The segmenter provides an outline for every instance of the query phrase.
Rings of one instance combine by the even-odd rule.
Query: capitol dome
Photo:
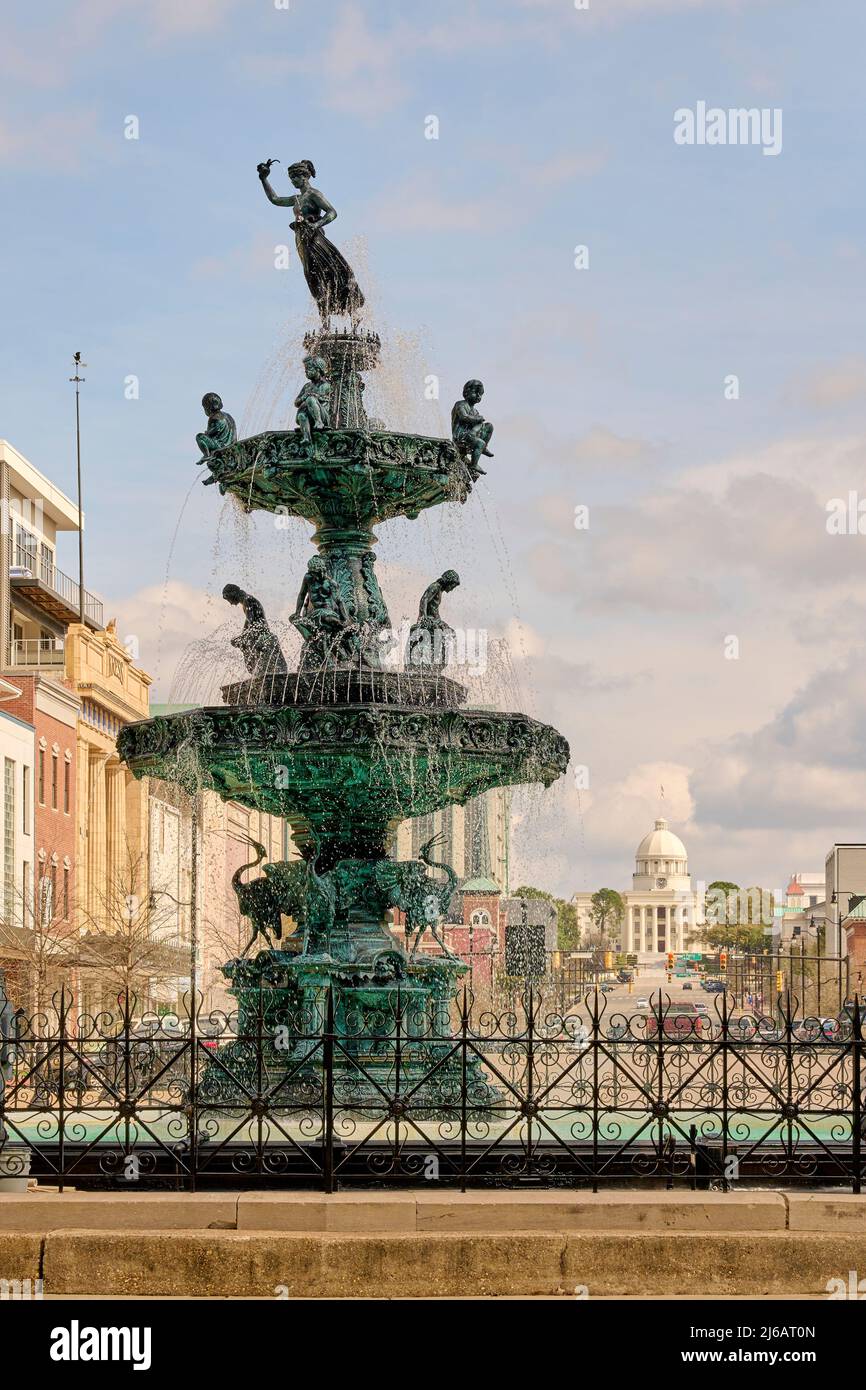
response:
[[[660,818],[655,821],[654,828],[641,841],[636,850],[636,871],[638,875],[664,875],[672,877],[682,877],[688,874],[687,852],[681,840],[668,827],[668,821]]]

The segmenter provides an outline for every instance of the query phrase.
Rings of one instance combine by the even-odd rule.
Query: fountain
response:
[[[467,966],[444,949],[436,956],[417,949],[425,930],[435,934],[457,881],[451,869],[437,862],[432,839],[408,862],[391,857],[397,825],[504,785],[553,782],[568,766],[568,744],[555,730],[520,714],[465,708],[467,691],[446,672],[454,632],[440,616],[440,603],[460,579],[448,569],[425,590],[400,669],[388,659],[396,640],[375,571],[374,526],[448,502],[465,503],[481,472],[493,428],[478,412],[482,383],[469,381],[452,414],[453,439],[429,438],[371,426],[364,408],[364,373],[376,369],[380,340],[358,323],[363,297],[351,269],[321,229],[337,215],[311,182],[309,160],[288,169],[297,195],[277,198],[268,178],[273,161],[263,163],[258,174],[270,202],[295,208],[296,245],[322,326],[304,339],[306,380],[296,400],[297,429],[272,430],[241,441],[217,394],[205,395],[208,428],[198,439],[211,483],[246,510],[277,512],[313,523],[315,550],[301,584],[292,621],[304,641],[297,670],[291,672],[257,598],[229,584],[223,597],[244,611],[244,629],[233,641],[243,655],[248,678],[223,686],[223,704],[156,717],[124,728],[117,745],[135,776],[156,776],[188,787],[209,786],[224,797],[288,820],[301,860],[264,864],[262,877],[236,883],[240,906],[264,948],[227,963],[223,971],[238,1002],[238,1040],[221,1048],[207,1077],[215,1094],[254,1065],[254,1050],[243,1039],[256,1017],[269,1042],[263,1059],[268,1081],[289,1095],[310,1082],[310,1040],[326,1031],[340,1040],[336,1066],[346,1095],[369,1097],[393,1073],[396,1049],[404,1075],[414,1074],[431,1105],[455,1082],[447,1048],[451,1003]],[[387,924],[394,908],[405,914],[406,946],[400,945]],[[283,917],[296,922],[295,932],[282,940]],[[332,331],[332,315],[349,318],[349,326]]]

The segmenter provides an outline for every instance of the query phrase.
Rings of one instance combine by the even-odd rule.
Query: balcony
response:
[[[17,543],[13,548],[13,561],[9,573],[12,593],[22,593],[35,606],[66,625],[79,619],[79,584],[54,565],[45,553],[40,556]],[[101,600],[85,590],[85,621],[93,628],[103,628],[103,605]]]
[[[51,668],[55,670],[64,667],[65,658],[64,641],[59,638],[51,640],[42,638],[12,640],[10,644],[10,663],[11,667],[34,669]]]

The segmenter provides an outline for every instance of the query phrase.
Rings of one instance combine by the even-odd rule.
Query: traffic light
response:
[[[727,951],[721,951],[719,955],[719,965],[720,969],[726,969],[727,965]]]
[[[667,966],[668,970],[673,970],[675,962],[675,957],[674,952],[670,951],[667,954]]]
[[[783,976],[783,972],[779,969],[776,973],[776,989],[777,993],[782,993],[784,985]]]

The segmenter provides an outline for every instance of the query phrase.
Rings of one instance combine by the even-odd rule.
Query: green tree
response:
[[[559,950],[575,950],[579,943],[579,930],[575,905],[559,898],[554,897],[551,893],[533,886],[523,885],[514,890],[513,897],[545,900],[555,907],[557,915],[557,946]]]
[[[593,923],[598,931],[603,937],[618,933],[625,916],[625,904],[620,892],[607,888],[602,888],[592,895],[590,911]]]

